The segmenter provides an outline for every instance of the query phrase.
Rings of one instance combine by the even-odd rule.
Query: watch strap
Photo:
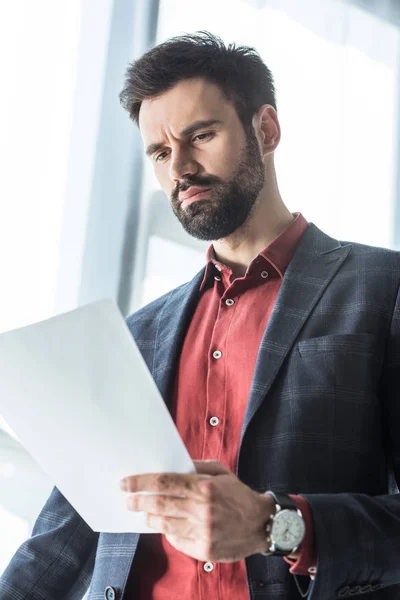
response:
[[[290,510],[298,510],[298,508],[296,504],[290,496],[286,494],[278,494],[272,491],[268,491],[264,494],[269,494],[274,498],[275,504],[279,506],[281,510],[287,509]]]

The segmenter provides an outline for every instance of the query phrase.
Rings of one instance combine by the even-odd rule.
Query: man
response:
[[[286,208],[280,195],[274,170],[274,153],[281,139],[272,75],[253,48],[228,46],[207,32],[173,39],[152,49],[129,67],[121,101],[133,120],[138,123],[146,151],[175,214],[187,232],[200,239],[212,241],[204,268],[194,279],[129,316],[126,321],[169,408],[178,429],[196,465],[197,474],[127,474],[120,487],[127,493],[127,510],[147,512],[147,523],[160,533],[149,535],[94,534],[55,487],[37,520],[32,537],[20,547],[0,581],[1,600],[79,600],[91,581],[89,600],[136,600],[189,598],[294,600],[307,595],[312,600],[328,600],[362,594],[377,600],[393,600],[400,595],[400,498],[397,487],[400,476],[400,411],[397,400],[400,379],[399,256],[396,252],[336,241]],[[163,496],[132,496],[136,491],[163,491]]]

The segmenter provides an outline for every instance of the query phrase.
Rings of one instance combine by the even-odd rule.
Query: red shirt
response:
[[[294,254],[297,245],[308,224],[302,215],[296,214],[296,220],[251,262],[244,277],[237,278],[231,283],[231,269],[214,259],[213,246],[208,249],[206,270],[201,286],[201,296],[185,337],[178,365],[173,398],[171,405],[171,415],[192,459],[216,459],[235,474],[237,464],[240,436],[259,347],[278,294],[285,271]],[[212,570],[205,570],[205,564],[178,551],[160,533],[140,536],[124,598],[130,600],[176,600],[180,598],[222,600],[230,597],[240,600],[249,600],[244,559],[233,563],[212,563]],[[307,574],[307,568],[317,564],[310,509],[306,499],[292,495],[306,520],[306,537],[303,542],[300,556],[290,569],[292,573]]]

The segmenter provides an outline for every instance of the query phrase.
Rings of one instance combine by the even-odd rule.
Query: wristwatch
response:
[[[267,556],[287,556],[293,553],[297,550],[304,538],[305,534],[305,523],[301,512],[297,507],[296,503],[288,495],[282,494],[277,494],[268,490],[265,494],[270,494],[273,498],[275,502],[275,514],[271,515],[266,525],[267,539],[270,543],[268,552],[260,554]]]

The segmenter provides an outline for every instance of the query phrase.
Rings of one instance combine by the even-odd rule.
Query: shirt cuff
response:
[[[285,556],[284,559],[292,567],[288,570],[293,574],[310,576],[314,580],[317,568],[317,557],[316,544],[314,532],[314,528],[311,511],[309,504],[304,497],[297,495],[289,495],[296,504],[298,509],[301,511],[305,522],[305,536],[300,547],[300,555],[296,560]]]

